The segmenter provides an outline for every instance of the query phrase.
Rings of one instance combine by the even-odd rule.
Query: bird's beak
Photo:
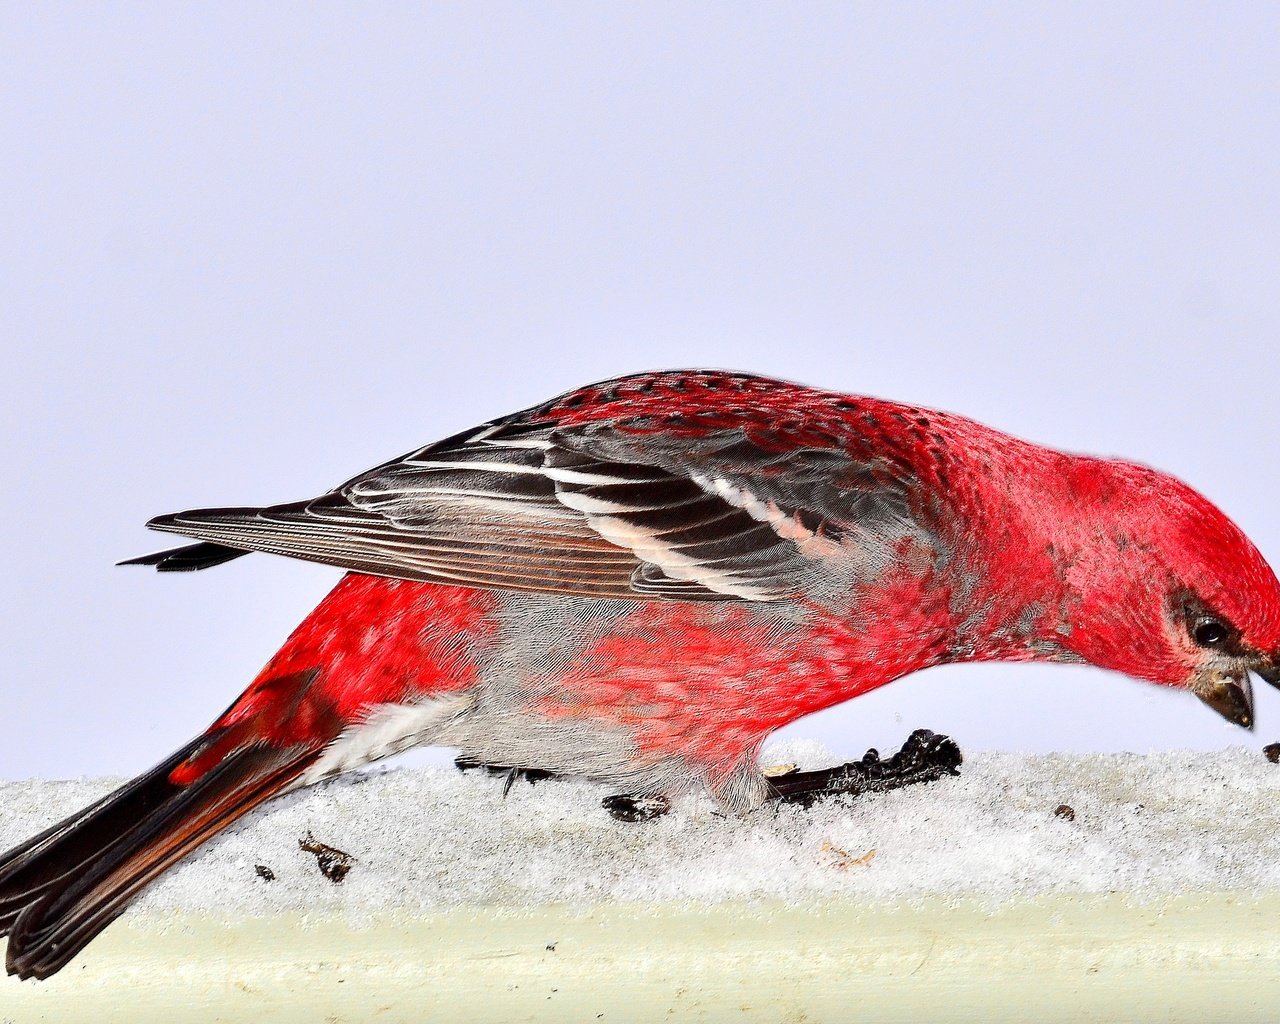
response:
[[[1251,666],[1252,670],[1273,687],[1280,689],[1280,653],[1269,657],[1263,657],[1258,662]]]
[[[1203,702],[1229,721],[1246,729],[1252,729],[1254,719],[1252,689],[1247,670],[1241,669],[1226,671],[1214,667],[1198,674],[1193,678],[1190,688]]]

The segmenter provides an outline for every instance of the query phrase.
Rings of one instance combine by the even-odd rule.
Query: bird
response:
[[[652,818],[683,792],[706,792],[726,813],[744,815],[770,804],[933,780],[956,771],[963,758],[952,738],[919,729],[896,754],[813,772],[768,776],[757,762],[763,741],[777,728],[931,666],[976,661],[1087,663],[1193,695],[1232,723],[1253,727],[1252,673],[1280,687],[1280,583],[1252,541],[1206,497],[1173,476],[1131,461],[1065,452],[1025,441],[956,414],[738,372],[693,369],[638,373],[585,386],[394,458],[313,499],[263,507],[199,509],[158,516],[148,526],[185,537],[187,544],[127,561],[166,572],[204,570],[257,551],[336,566],[346,572],[240,696],[198,736],[134,780],[0,857],[0,935],[7,934],[6,969],[21,978],[47,978],[65,966],[155,878],[264,801],[420,744],[457,748],[461,767],[486,766],[509,773],[595,780],[609,791],[604,808],[622,821]]]

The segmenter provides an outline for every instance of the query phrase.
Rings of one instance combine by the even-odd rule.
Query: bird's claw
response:
[[[523,768],[485,763],[458,756],[453,763],[461,771],[481,770],[487,774],[504,776],[503,794],[504,798],[509,794],[516,781],[522,779],[532,785],[538,782],[555,777],[556,773],[541,769]]]
[[[765,779],[775,800],[808,806],[819,800],[844,794],[855,795],[867,792],[878,792],[913,784],[929,782],[948,774],[955,775],[963,759],[958,746],[950,737],[919,728],[911,734],[898,752],[884,760],[873,747],[859,760],[830,768],[804,772],[796,772]]]
[[[670,811],[670,801],[665,797],[659,795],[645,796],[636,796],[625,794],[617,794],[605,798],[602,802],[602,807],[616,820],[631,823],[652,820]]]
[[[918,729],[912,732],[901,749],[886,762],[882,762],[887,771],[922,771],[934,773],[934,778],[944,774],[956,775],[964,759],[957,744],[949,736],[938,734],[926,729]]]

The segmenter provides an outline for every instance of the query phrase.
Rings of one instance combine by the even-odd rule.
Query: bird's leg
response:
[[[883,760],[875,749],[868,750],[861,760],[814,771],[795,771],[766,778],[772,800],[808,806],[819,800],[843,794],[856,795],[867,792],[876,792],[932,781],[948,774],[956,775],[963,758],[957,744],[948,737],[921,728],[912,733],[899,751]]]
[[[860,760],[829,768],[810,771],[794,771],[766,778],[770,799],[779,803],[792,803],[809,806],[820,800],[844,794],[853,795],[890,790],[913,784],[929,782],[949,774],[957,774],[962,758],[959,746],[948,737],[920,728],[911,734],[898,752],[888,758],[881,758],[875,749],[868,750]],[[601,806],[616,820],[632,823],[652,820],[668,812],[671,804],[665,797],[617,794],[604,799]],[[559,777],[556,772],[483,763],[459,757],[454,764],[462,771],[481,770],[489,774],[504,776],[504,797],[519,778],[531,783]]]
[[[541,769],[523,768],[485,763],[458,756],[453,763],[461,771],[480,770],[491,775],[501,775],[505,777],[503,793],[504,797],[508,794],[516,781],[522,779],[532,784],[548,779],[558,778],[557,773]]]
[[[620,821],[637,822],[651,820],[664,814],[671,808],[667,798],[660,796],[640,796],[619,794],[607,797],[602,802],[602,806],[611,816]],[[527,769],[480,762],[459,756],[454,763],[460,771],[480,770],[490,775],[504,775],[503,796],[507,796],[518,779],[524,779],[531,784],[548,779],[562,778],[558,773],[541,769]]]
[[[962,758],[958,745],[948,737],[922,728],[912,733],[899,751],[887,759],[881,758],[876,750],[868,750],[861,760],[830,768],[804,772],[794,771],[766,778],[770,799],[780,803],[794,803],[807,807],[820,800],[844,794],[852,795],[889,790],[917,783],[929,782],[949,774],[957,774]],[[603,799],[602,806],[615,819],[626,822],[638,822],[651,820],[668,812],[671,804],[665,797],[619,794]]]

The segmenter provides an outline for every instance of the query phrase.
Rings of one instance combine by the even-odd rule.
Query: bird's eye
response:
[[[1229,635],[1229,630],[1224,624],[1215,619],[1205,619],[1195,625],[1193,632],[1193,637],[1196,643],[1204,647],[1217,647],[1226,641]]]

